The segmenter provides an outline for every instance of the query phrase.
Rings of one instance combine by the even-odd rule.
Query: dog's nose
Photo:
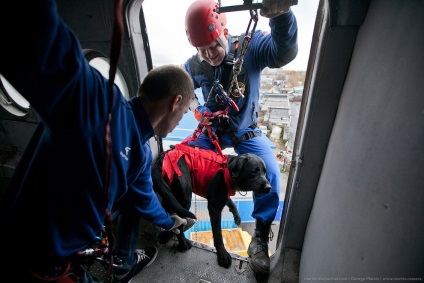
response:
[[[264,193],[269,193],[271,190],[271,186],[269,185],[267,185],[264,190]]]
[[[271,191],[271,187],[269,183],[268,182],[264,184],[263,185],[261,189],[261,193],[263,194],[266,194],[270,192]]]

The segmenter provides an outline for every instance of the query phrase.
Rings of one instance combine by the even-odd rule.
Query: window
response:
[[[0,104],[4,109],[10,113],[15,116],[25,116],[28,112],[30,108],[30,104],[0,73]]]
[[[97,69],[105,78],[109,78],[109,75],[110,63],[109,59],[105,57],[99,53],[94,51],[87,51],[85,56],[86,56],[87,61],[88,59],[90,65]],[[123,76],[119,69],[118,68],[115,77],[115,84],[118,86],[122,93],[124,97],[128,100],[130,99],[127,85]]]

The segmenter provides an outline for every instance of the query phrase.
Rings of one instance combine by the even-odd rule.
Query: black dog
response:
[[[177,144],[174,148],[164,152],[159,156],[152,168],[152,177],[155,191],[162,197],[162,206],[170,213],[177,213],[180,217],[197,218],[189,211],[191,204],[192,192],[207,199],[213,237],[218,259],[218,265],[227,268],[231,265],[232,258],[224,246],[221,230],[221,213],[226,204],[234,216],[235,223],[239,225],[241,220],[236,207],[230,197],[236,191],[252,191],[259,194],[269,193],[271,188],[266,176],[266,168],[262,159],[256,155],[248,153],[236,156],[230,155],[220,155],[211,150],[200,149],[181,144]],[[181,233],[177,235],[180,251],[191,249],[191,242],[185,238],[182,227],[180,227]],[[159,237],[159,243],[165,243],[173,236],[172,232],[164,231]]]

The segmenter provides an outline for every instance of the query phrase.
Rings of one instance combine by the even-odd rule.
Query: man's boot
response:
[[[272,221],[265,222],[257,218],[256,222],[256,226],[254,236],[253,236],[247,252],[250,258],[250,265],[253,271],[258,274],[269,274],[270,270],[270,263],[268,247],[269,237]]]

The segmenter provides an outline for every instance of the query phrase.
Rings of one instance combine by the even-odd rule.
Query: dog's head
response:
[[[266,169],[265,164],[261,158],[254,154],[246,153],[241,155],[240,155],[229,158],[227,167],[228,167],[230,173],[234,188],[241,191],[252,191],[256,193],[261,194],[269,193],[272,187],[266,177]]]

